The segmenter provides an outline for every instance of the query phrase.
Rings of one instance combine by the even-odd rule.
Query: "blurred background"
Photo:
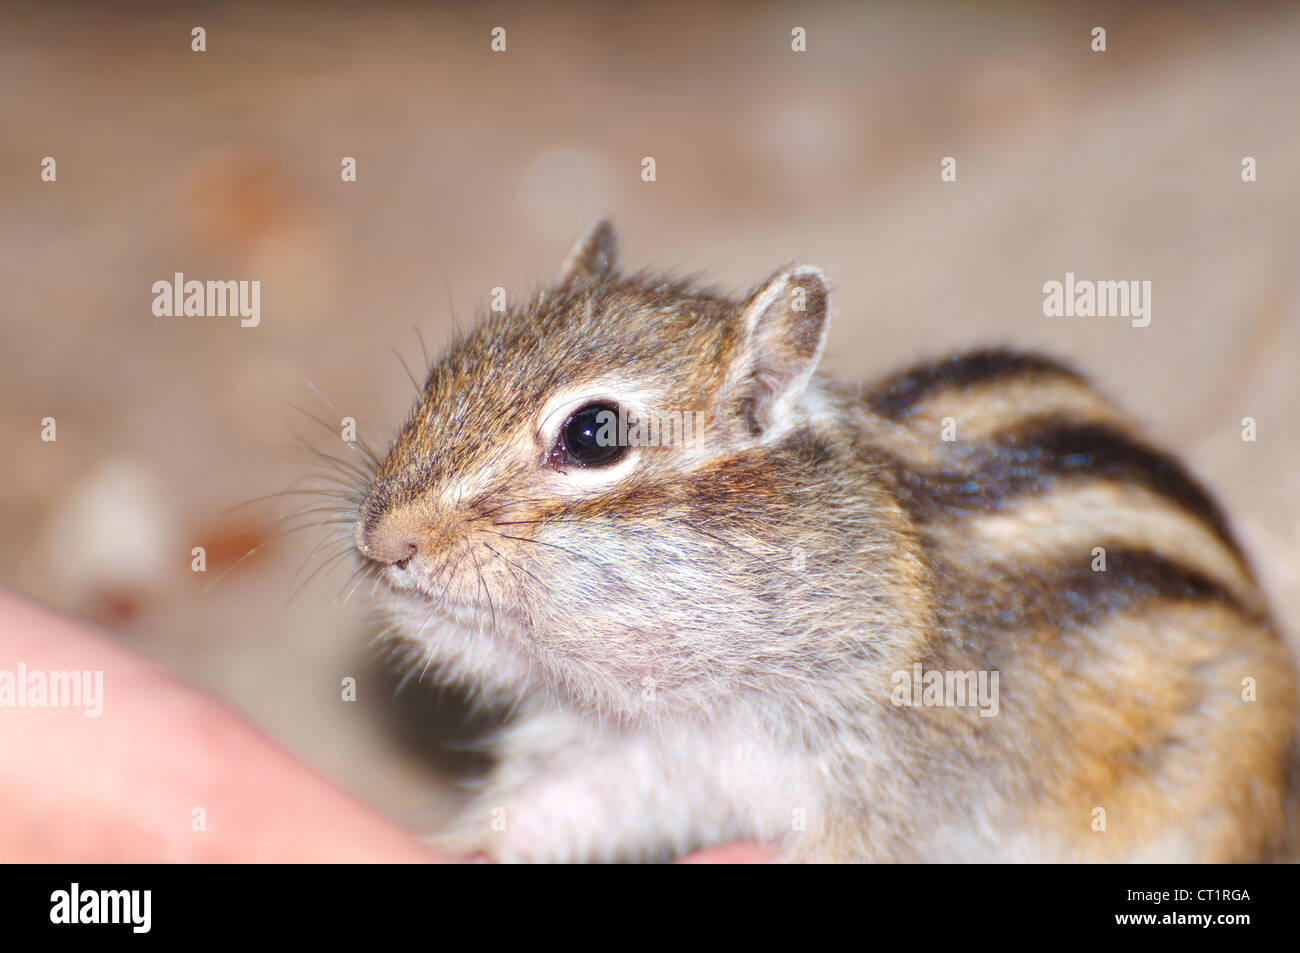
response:
[[[0,582],[109,629],[122,641],[212,692],[343,785],[416,830],[436,827],[456,802],[435,743],[458,711],[415,680],[398,692],[399,673],[368,644],[378,629],[362,593],[342,605],[350,564],[317,574],[290,600],[323,530],[275,538],[271,521],[294,505],[284,499],[248,503],[317,470],[294,436],[335,453],[342,446],[294,406],[326,420],[355,416],[361,438],[382,449],[410,407],[412,389],[398,357],[422,365],[417,329],[433,351],[485,306],[495,285],[517,299],[553,275],[571,242],[600,214],[617,223],[626,265],[697,270],[737,294],[795,257],[828,267],[839,289],[827,369],[860,380],[960,347],[989,342],[1040,348],[1078,363],[1221,495],[1292,638],[1300,626],[1300,279],[1296,224],[1300,217],[1300,11],[1289,5],[929,4],[473,4],[126,6],[6,4],[0,18]],[[1152,324],[1139,330],[1123,318],[1044,318],[1042,285],[1070,271],[1082,278],[1152,280]],[[241,329],[236,318],[156,318],[151,285],[180,271],[188,278],[261,281],[261,326]],[[359,678],[359,702],[340,702],[343,677]],[[192,546],[207,548],[207,573],[190,571]],[[942,157],[957,158],[957,181],[940,182]],[[1241,181],[1242,157],[1257,159],[1258,182]],[[357,182],[340,180],[342,157],[356,157]],[[642,157],[656,158],[657,181],[641,181]],[[57,159],[57,181],[41,181],[43,157]],[[1244,416],[1257,419],[1257,441],[1241,441]],[[805,28],[807,52],[791,51],[792,28]],[[193,27],[205,28],[207,52],[191,51]],[[1090,49],[1095,26],[1106,28],[1106,53]],[[41,440],[44,417],[56,418],[57,441]],[[490,50],[496,26],[506,28],[506,52]]]

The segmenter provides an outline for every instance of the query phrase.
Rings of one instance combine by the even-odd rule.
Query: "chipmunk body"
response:
[[[817,374],[830,313],[829,286],[816,268],[789,266],[741,301],[658,276],[619,274],[612,229],[600,222],[571,251],[558,282],[517,311],[489,316],[433,365],[421,398],[361,500],[354,533],[358,550],[381,569],[396,630],[448,677],[517,712],[493,741],[497,763],[447,845],[504,860],[660,860],[731,840],[762,840],[791,860],[1244,860],[1281,857],[1291,821],[1296,710],[1293,662],[1219,508],[1172,458],[1148,447],[1127,417],[1067,368],[1037,356],[983,351],[915,369],[863,390]],[[691,440],[662,440],[683,413],[698,424]],[[618,416],[631,417],[635,439],[607,439]],[[644,420],[667,422],[645,439]]]

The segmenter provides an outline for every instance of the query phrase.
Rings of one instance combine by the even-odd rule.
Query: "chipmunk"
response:
[[[496,761],[463,820],[440,843],[502,861],[665,860],[727,841],[762,841],[791,861],[1235,861],[1283,857],[1295,815],[1297,698],[1293,661],[1220,507],[1174,458],[1146,444],[1129,418],[1068,367],[1038,355],[992,350],[952,357],[859,389],[818,374],[832,307],[828,278],[811,265],[787,266],[739,301],[670,276],[619,273],[614,229],[600,221],[569,252],[556,284],[461,335],[431,367],[420,400],[358,500],[354,545],[379,577],[396,631],[445,677],[515,712],[491,742]],[[690,413],[691,428],[641,425]]]

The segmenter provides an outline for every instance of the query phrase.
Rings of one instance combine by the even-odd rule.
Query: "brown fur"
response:
[[[499,763],[449,844],[511,860],[661,858],[739,837],[773,842],[792,860],[1247,860],[1281,856],[1294,810],[1292,780],[1297,698],[1292,664],[1218,504],[1170,457],[1146,446],[1127,419],[1074,372],[1042,357],[984,351],[902,373],[863,393],[814,374],[831,311],[827,283],[815,268],[787,267],[740,302],[660,275],[619,275],[613,231],[601,222],[568,255],[558,285],[464,334],[431,369],[422,397],[368,486],[355,527],[356,544],[388,581],[396,628],[449,678],[468,683],[520,713],[495,741]],[[608,472],[558,466],[550,448],[566,413],[595,397],[704,415],[706,436],[692,447],[640,447]],[[999,673],[997,717],[966,707],[900,707],[891,701],[897,676],[919,663],[925,671]],[[1106,548],[1106,571],[1094,571],[1095,546]],[[941,439],[946,417],[956,423],[956,440]],[[1255,700],[1243,700],[1243,679],[1255,680]]]

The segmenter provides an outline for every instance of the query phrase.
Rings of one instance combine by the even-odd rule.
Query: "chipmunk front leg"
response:
[[[501,759],[465,817],[442,845],[460,852],[478,853],[498,862],[608,862],[628,860],[671,861],[697,848],[742,840],[768,840],[772,824],[755,815],[747,797],[730,781],[738,766],[719,759],[712,739],[695,731],[678,732],[613,730],[577,715],[557,711],[530,715],[501,736]]]
[[[664,767],[646,738],[633,733],[602,730],[571,713],[549,710],[525,715],[502,733],[498,746],[498,761],[464,817],[446,837],[438,839],[441,847],[464,853],[476,853],[498,862],[608,861],[641,857],[646,849],[689,822],[685,808],[674,809],[663,788]]]

